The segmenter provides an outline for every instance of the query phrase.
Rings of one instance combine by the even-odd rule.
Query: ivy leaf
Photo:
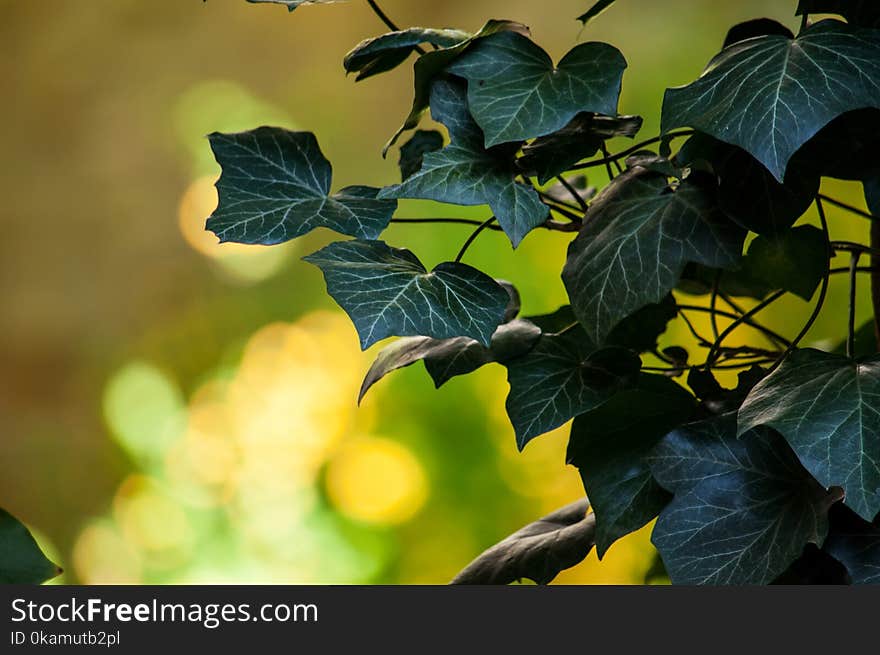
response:
[[[523,155],[518,161],[520,168],[530,176],[537,176],[539,183],[543,185],[551,179],[569,169],[575,164],[583,159],[594,156],[600,149],[606,140],[617,136],[634,137],[642,126],[642,118],[638,116],[625,116],[611,117],[588,113],[579,113],[563,128],[551,134],[536,139],[522,148]]]
[[[825,275],[831,253],[823,231],[811,225],[804,225],[793,228],[777,237],[758,236],[751,243],[743,262],[741,273],[756,281],[760,280],[770,289],[780,289],[788,291],[808,301],[816,290]]]
[[[451,584],[509,584],[525,577],[539,584],[546,584],[553,580],[559,572],[580,563],[592,549],[596,524],[594,515],[588,511],[589,505],[587,499],[581,499],[551,513],[515,532],[480,555],[452,580]]]
[[[868,107],[880,107],[880,32],[852,27],[838,21],[826,20],[808,28],[794,39],[779,35],[770,35],[739,42],[725,49],[713,59],[701,77],[690,85],[667,90],[664,98],[661,125],[664,133],[676,127],[688,125],[746,150],[767,167],[777,180],[782,181],[789,161],[793,154],[831,120],[847,111]]]
[[[880,27],[880,7],[875,0],[800,0],[797,10],[796,15],[803,15],[809,13],[826,13],[842,15],[850,23],[867,27]]]
[[[843,488],[847,505],[868,521],[880,511],[880,407],[880,357],[856,361],[843,356],[812,349],[795,350],[772,374],[755,386],[739,410],[739,430],[744,431],[760,425],[770,425],[784,436],[806,469],[825,487],[839,486]]]
[[[444,48],[452,47],[474,37],[471,33],[452,29],[436,29],[416,27],[388,33],[362,41],[344,57],[343,66],[347,73],[357,72],[356,82],[372,76],[393,69],[408,58],[418,45],[425,43]]]
[[[864,190],[867,206],[871,214],[876,218],[880,218],[880,170],[877,170],[872,177],[864,181]]]
[[[576,417],[573,423],[566,456],[567,462],[579,468],[585,489],[597,518],[596,545],[599,559],[617,539],[642,527],[655,517],[671,497],[653,479],[645,458],[663,436],[689,418],[695,406],[693,397],[675,382],[662,376],[641,374],[635,389],[622,391],[598,408]]]
[[[290,12],[292,12],[301,5],[322,4],[328,4],[340,1],[338,0],[247,0],[248,2],[257,4],[258,3],[265,3],[286,6]]]
[[[414,64],[414,97],[412,107],[404,123],[392,137],[383,149],[383,156],[387,151],[397,140],[404,131],[415,128],[428,107],[433,83],[457,57],[466,51],[468,47],[483,38],[502,31],[513,31],[528,36],[530,30],[526,26],[512,21],[500,20],[490,20],[471,38],[453,46],[430,51],[419,57]]]
[[[251,131],[232,134],[213,133],[208,137],[216,159],[223,170],[216,185],[219,196],[218,207],[207,221],[207,229],[215,233],[221,242],[270,245],[280,243],[302,235],[318,227],[325,227],[340,233],[366,239],[376,238],[387,226],[397,206],[396,200],[376,199],[377,189],[363,186],[347,187],[329,196],[332,173],[331,166],[323,155],[313,134],[308,132],[292,132],[279,128],[261,127]]]
[[[442,149],[444,143],[442,134],[435,130],[417,130],[409,140],[400,147],[399,165],[402,181],[417,173],[422,166],[424,154]]]
[[[62,571],[59,567],[48,560],[39,548],[33,537],[27,528],[6,511],[0,508],[0,584],[40,584],[59,575]]]
[[[584,25],[591,20],[600,14],[613,4],[616,0],[598,0],[588,11],[578,17],[577,20],[581,21]]]
[[[724,143],[706,134],[698,133],[685,142],[675,159],[677,164],[682,166],[692,164],[702,160],[710,164],[719,180],[718,202],[721,209],[736,222],[746,228],[759,234],[774,235],[785,233],[806,211],[818,193],[820,177],[818,173],[808,172],[802,163],[805,158],[797,154],[791,164],[785,183],[779,183],[762,164],[741,148]]]
[[[503,364],[528,352],[541,335],[541,329],[527,320],[517,319],[500,325],[492,336],[490,346],[486,347],[475,340],[465,337],[458,337],[450,339],[434,339],[427,337],[407,337],[396,341],[382,350],[366,375],[359,394],[359,402],[375,383],[390,372],[410,365],[418,361],[423,361],[437,388],[453,377],[470,373],[487,364],[495,362]]]
[[[831,530],[822,549],[845,566],[852,582],[856,584],[880,584],[880,528],[862,519],[842,505],[836,505],[832,510]]]
[[[510,391],[506,403],[507,412],[515,431],[518,447],[522,450],[531,439],[556,428],[578,415],[596,408],[622,389],[633,383],[641,365],[639,357],[628,350],[615,347],[598,348],[578,325],[558,334],[544,334],[527,354],[507,363]]]
[[[624,319],[613,328],[606,339],[604,345],[624,347],[638,353],[652,351],[657,347],[657,340],[666,330],[667,324],[677,316],[678,308],[672,294],[668,294],[661,302],[648,304]]]
[[[473,267],[457,262],[442,262],[429,273],[413,253],[404,249],[393,248],[380,241],[347,241],[333,243],[303,259],[321,268],[324,275],[328,292],[351,318],[359,334],[362,350],[385,337],[421,335],[437,338],[471,337],[487,347],[496,328],[502,323],[509,298],[507,291],[493,279]]]
[[[733,224],[718,210],[714,200],[714,190],[689,177],[675,191],[669,188],[666,176],[636,167],[615,178],[592,203],[586,215],[585,225],[570,246],[562,276],[576,315],[592,339],[600,343],[622,319],[648,304],[660,302],[675,286],[688,261],[726,268],[736,265],[741,255],[745,231]]]
[[[476,121],[484,132],[486,147],[538,137],[562,129],[579,112],[592,112],[611,116],[616,115],[622,77],[626,62],[622,54],[613,46],[597,42],[580,44],[568,52],[556,67],[546,52],[525,36],[515,32],[505,31],[483,38],[449,66],[448,71],[468,80],[468,105]]]
[[[419,198],[463,205],[488,205],[515,248],[528,232],[544,222],[550,213],[533,188],[515,181],[518,171],[510,148],[485,150],[482,143],[482,133],[468,113],[465,92],[462,83],[452,80],[438,80],[434,85],[431,96],[432,117],[446,126],[450,134],[450,144],[440,151],[424,155],[421,169],[400,184],[385,188],[379,194],[379,198]]]
[[[669,433],[648,458],[653,475],[663,487],[674,493],[674,498],[661,513],[652,536],[674,584],[766,584],[778,577],[799,557],[806,543],[822,544],[828,529],[827,511],[832,501],[820,486],[804,470],[780,436],[769,430],[749,430],[737,438],[734,414],[688,425]]]

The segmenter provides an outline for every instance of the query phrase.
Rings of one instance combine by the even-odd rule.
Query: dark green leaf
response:
[[[823,231],[811,225],[804,225],[791,229],[777,237],[758,236],[751,243],[743,261],[741,273],[754,280],[761,280],[771,289],[782,289],[809,300],[826,274],[831,253]]]
[[[713,190],[690,178],[674,191],[668,187],[666,176],[641,169],[632,169],[615,178],[592,203],[587,213],[584,227],[569,248],[563,279],[576,314],[590,337],[600,343],[621,320],[647,304],[660,302],[674,288],[688,260],[710,266],[729,267],[736,265],[741,255],[745,231],[731,223],[716,207]]]
[[[470,337],[488,346],[495,329],[502,323],[509,298],[507,291],[487,275],[465,264],[452,262],[441,263],[429,273],[413,253],[404,249],[393,248],[380,241],[348,241],[333,243],[303,259],[321,268],[326,281],[328,292],[347,313],[357,329],[363,349],[388,336],[406,336],[421,335],[441,339],[463,336]]]
[[[546,52],[526,37],[516,32],[504,31],[483,38],[449,66],[448,71],[468,80],[468,104],[475,119],[484,132],[486,146],[521,141],[560,130],[579,112],[592,112],[611,116],[616,115],[622,75],[627,63],[618,50],[607,44],[595,42],[580,44],[567,53],[556,67]]]
[[[770,583],[774,585],[842,585],[851,584],[851,579],[846,569],[841,563],[814,544],[810,543],[805,546],[801,556],[791,564],[785,572]],[[831,537],[826,538],[826,544]]]
[[[869,319],[855,330],[854,339],[853,358],[864,358],[878,353],[878,346],[875,329],[875,323],[873,319]],[[847,339],[843,337],[832,351],[842,355],[846,354]]]
[[[532,187],[516,182],[515,177],[518,173],[512,153],[508,147],[485,151],[482,142],[482,134],[468,113],[463,83],[451,80],[438,80],[434,85],[431,96],[432,116],[447,127],[452,142],[442,150],[424,155],[422,169],[400,184],[383,189],[378,196],[384,198],[420,198],[464,205],[489,205],[512,244],[516,247],[525,235],[547,219],[549,211]]]
[[[435,339],[427,337],[407,337],[396,341],[382,350],[366,375],[359,394],[359,403],[373,384],[389,373],[419,361],[423,361],[437,388],[453,377],[473,372],[485,364],[496,362],[503,364],[529,351],[541,334],[540,328],[527,320],[516,319],[498,326],[488,348],[473,339],[462,337],[447,339]]]
[[[721,209],[743,227],[760,234],[777,235],[785,232],[809,208],[819,190],[819,174],[807,171],[799,152],[791,162],[785,184],[777,181],[763,165],[741,148],[724,143],[705,134],[699,133],[689,139],[682,147],[675,159],[679,165],[691,165],[702,160],[708,163],[719,179],[718,203]]]
[[[729,296],[762,299],[773,290],[764,281],[748,276],[745,270],[722,271],[718,269],[697,264],[689,263],[685,267],[676,288],[681,291],[690,295],[704,295],[712,293],[717,275],[721,273],[718,289],[719,292]]]
[[[436,29],[416,27],[399,31],[387,33],[380,36],[364,40],[349,52],[343,60],[343,66],[347,73],[358,72],[357,81],[392,69],[407,59],[418,45],[425,43],[444,48],[452,47],[473,37],[471,33],[452,29]]]
[[[452,580],[451,584],[508,584],[526,578],[540,584],[546,584],[553,580],[559,572],[580,563],[593,547],[596,524],[594,514],[587,511],[589,506],[586,498],[574,502],[522,528],[480,555]]]
[[[216,159],[223,169],[217,184],[219,200],[217,209],[207,220],[207,229],[215,233],[221,242],[270,245],[280,243],[302,235],[318,227],[325,227],[340,233],[366,239],[375,239],[388,224],[397,206],[396,200],[376,199],[377,189],[360,186],[347,187],[329,196],[332,172],[329,162],[324,157],[313,134],[308,132],[292,132],[279,128],[261,127],[252,131],[233,134],[212,133],[209,138]]]
[[[880,584],[880,528],[862,519],[844,506],[838,505],[832,509],[831,529],[824,545],[823,550],[845,566],[853,584]]]
[[[668,294],[660,303],[653,303],[643,307],[624,319],[613,328],[605,341],[605,345],[623,347],[638,352],[647,352],[656,349],[658,338],[665,332],[668,322],[675,318],[678,312],[677,305],[672,295]]]
[[[723,46],[725,48],[735,43],[752,38],[768,35],[779,35],[794,39],[794,35],[789,28],[774,20],[765,18],[761,18],[744,22],[736,25],[729,30],[724,41]]]
[[[613,4],[616,0],[598,0],[588,11],[578,17],[579,22],[580,20],[585,26],[587,22],[596,17]]]
[[[261,3],[276,4],[286,6],[290,12],[294,11],[297,7],[304,5],[317,4],[328,4],[339,1],[337,0],[246,0],[251,3]]]
[[[827,20],[810,27],[793,40],[781,35],[770,35],[739,42],[725,49],[713,59],[701,77],[689,86],[666,90],[662,113],[662,131],[688,125],[746,150],[767,167],[777,180],[782,182],[790,157],[831,120],[845,112],[866,107],[880,107],[880,32],[852,27],[837,21]]]
[[[880,219],[880,170],[877,170],[871,178],[864,180],[864,190],[867,207],[876,219]]]
[[[721,414],[737,410],[755,385],[766,375],[767,371],[758,365],[752,365],[749,369],[738,373],[738,382],[736,388],[730,389],[722,387],[715,377],[712,372],[702,367],[692,367],[688,375],[687,382],[689,387],[702,402],[702,406],[710,414]]]
[[[415,128],[418,124],[424,112],[428,107],[433,83],[445,70],[450,63],[457,57],[467,50],[470,45],[485,37],[501,31],[514,31],[528,36],[530,30],[524,25],[510,21],[490,20],[470,39],[451,47],[430,51],[419,57],[414,64],[414,97],[411,110],[404,123],[392,137],[383,149],[383,155],[393,145],[404,131]]]
[[[27,528],[6,511],[0,509],[0,584],[40,584],[59,575],[61,571],[58,566],[49,561],[41,551]]]
[[[806,469],[826,488],[834,486],[842,487],[846,495],[846,504],[867,520],[872,520],[880,508],[880,357],[856,362],[846,357],[811,349],[795,350],[777,369],[754,387],[739,411],[739,430],[744,431],[759,425],[770,425],[784,436]]]
[[[797,161],[799,171],[805,171],[814,176],[818,175],[849,180],[863,180],[878,168],[878,151],[880,151],[880,110],[868,108],[848,112],[839,116],[823,128],[802,148],[797,152],[793,161]]]
[[[799,557],[806,543],[821,545],[827,531],[827,510],[831,503],[824,491],[804,470],[780,436],[769,430],[751,430],[737,438],[735,416],[731,414],[682,427],[668,434],[648,458],[652,472],[658,482],[676,495],[661,513],[651,539],[660,552],[673,584],[767,584],[783,572]]]
[[[442,149],[444,143],[442,134],[435,130],[417,130],[409,140],[400,147],[399,165],[402,182],[419,171],[422,166],[424,154]]]
[[[620,392],[598,408],[576,417],[573,423],[567,453],[567,462],[578,468],[597,519],[596,546],[600,560],[611,544],[619,538],[642,527],[657,515],[669,499],[669,494],[657,485],[644,458],[667,432],[688,420],[694,408],[694,398],[675,382],[662,376],[641,374],[635,389]]]
[[[566,126],[554,133],[538,138],[523,147],[523,155],[518,161],[519,166],[528,175],[537,177],[540,184],[544,184],[554,177],[569,169],[576,163],[597,153],[605,140],[618,136],[635,137],[641,126],[643,118],[636,116],[607,117],[589,113],[579,113]]]
[[[640,367],[640,359],[629,350],[614,347],[598,348],[579,327],[575,326],[559,334],[544,334],[528,354],[507,363],[510,391],[505,405],[515,431],[519,448],[523,448],[533,438],[560,426],[576,416],[599,406],[620,390],[632,384]]]
[[[880,27],[880,4],[875,0],[800,0],[797,10],[797,15],[802,15],[806,13],[828,13],[842,15],[850,23],[867,27]]]
[[[553,312],[544,315],[528,316],[525,318],[539,327],[543,333],[552,334],[556,334],[574,326],[577,322],[572,309],[570,305],[565,305]]]

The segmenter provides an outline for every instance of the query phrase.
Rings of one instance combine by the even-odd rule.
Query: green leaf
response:
[[[447,339],[434,339],[427,337],[407,337],[396,341],[382,350],[366,375],[359,394],[359,402],[375,383],[390,372],[410,365],[418,361],[423,361],[437,388],[453,377],[470,373],[487,364],[496,362],[503,364],[528,352],[541,335],[541,329],[527,320],[517,319],[499,326],[494,333],[488,348],[473,339],[462,337]]]
[[[39,548],[33,537],[26,527],[7,512],[0,508],[0,584],[40,584],[59,575],[62,571],[59,567],[47,559]]]
[[[648,458],[653,475],[663,487],[674,493],[674,498],[661,513],[652,536],[674,584],[767,584],[780,575],[799,557],[806,543],[822,544],[828,529],[827,510],[831,503],[824,491],[804,470],[780,436],[770,430],[750,430],[737,439],[734,414],[685,426],[668,434]]]
[[[434,85],[431,96],[432,117],[447,126],[451,141],[443,150],[424,155],[422,169],[400,184],[385,188],[379,194],[379,198],[420,198],[464,205],[488,205],[515,248],[525,235],[547,219],[549,211],[532,187],[516,182],[517,169],[511,148],[484,149],[481,132],[468,113],[465,92],[461,83],[453,80],[438,80]]]
[[[402,181],[417,173],[422,166],[424,154],[442,149],[444,143],[442,134],[435,130],[417,130],[409,140],[401,146],[398,164],[401,172]]]
[[[880,5],[874,0],[800,0],[796,14],[801,15],[808,13],[826,13],[842,15],[850,23],[867,27],[880,27]]]
[[[629,316],[625,318],[612,329],[603,345],[627,348],[636,352],[646,352],[654,350],[657,346],[657,340],[666,330],[667,324],[677,316],[678,308],[672,294],[668,294],[660,303],[652,303],[639,309]]]
[[[449,66],[448,71],[468,80],[468,105],[476,121],[483,130],[487,147],[503,143],[521,141],[560,130],[580,112],[592,112],[611,116],[616,115],[623,71],[626,67],[626,61],[617,49],[607,44],[596,42],[580,44],[568,52],[556,67],[546,52],[526,37],[516,32],[505,31],[483,38]]]
[[[867,206],[870,212],[875,218],[880,219],[880,169],[869,178],[864,181],[864,191]]]
[[[539,327],[543,333],[552,334],[556,334],[574,326],[578,322],[570,305],[565,305],[548,314],[528,316],[525,318]]]
[[[247,0],[248,2],[257,4],[258,3],[265,3],[286,6],[290,12],[292,12],[301,5],[322,4],[328,4],[340,1],[338,0]]]
[[[509,298],[507,291],[494,280],[476,269],[462,263],[442,262],[429,273],[413,253],[404,249],[393,248],[380,241],[347,241],[333,243],[303,259],[321,268],[324,275],[328,292],[351,318],[358,332],[363,349],[388,336],[422,335],[440,339],[461,336],[470,337],[489,347],[492,334],[503,321]]]
[[[579,113],[567,125],[557,132],[536,139],[522,148],[523,155],[518,161],[519,168],[530,176],[537,176],[539,183],[543,185],[551,179],[569,169],[578,162],[594,155],[599,151],[605,140],[619,136],[634,137],[642,126],[642,118],[638,116],[622,116],[614,117],[602,116],[590,113]]]
[[[795,350],[775,371],[756,385],[739,410],[739,430],[744,431],[759,425],[770,425],[784,436],[806,469],[826,488],[837,486],[843,488],[847,505],[867,520],[872,520],[880,508],[880,381],[880,357],[855,362],[847,357],[810,349]]]
[[[528,27],[519,23],[503,20],[490,20],[471,38],[454,46],[430,51],[419,57],[414,64],[414,97],[412,107],[404,123],[384,147],[383,156],[404,131],[415,128],[428,107],[433,83],[445,70],[449,64],[468,49],[468,47],[485,37],[503,31],[514,31],[525,35],[529,34]]]
[[[633,383],[640,367],[640,359],[632,351],[616,347],[598,348],[578,325],[558,334],[544,334],[527,354],[507,363],[510,391],[506,403],[507,412],[515,431],[518,446],[521,450],[533,438],[560,426],[576,416],[599,406],[620,390]]]
[[[790,164],[785,183],[779,183],[763,165],[741,148],[724,143],[705,134],[698,133],[685,142],[675,159],[678,165],[692,165],[702,160],[709,164],[719,180],[718,202],[721,209],[737,223],[758,234],[775,235],[785,233],[809,207],[819,191],[819,173],[808,172],[799,153]]]
[[[222,173],[216,185],[219,196],[218,207],[207,221],[207,229],[215,233],[221,242],[270,245],[290,240],[319,227],[325,227],[340,233],[366,239],[376,239],[388,224],[397,206],[396,200],[376,199],[377,189],[361,186],[347,187],[329,196],[332,173],[330,164],[324,157],[313,134],[308,132],[292,132],[279,128],[261,127],[252,131],[232,134],[213,133],[209,137],[211,146]]]
[[[781,182],[793,154],[831,120],[847,111],[868,107],[880,107],[880,32],[852,27],[837,21],[825,20],[809,28],[793,39],[780,35],[770,35],[739,42],[725,49],[711,61],[703,75],[691,85],[666,90],[662,113],[662,132],[688,125],[746,150],[757,159]]]
[[[838,505],[833,508],[832,515],[831,529],[822,549],[845,566],[852,582],[856,584],[880,584],[880,528],[862,519],[845,507]]]
[[[597,518],[596,546],[599,559],[617,539],[642,527],[655,517],[671,497],[653,479],[645,458],[656,444],[666,433],[688,420],[695,407],[694,398],[678,384],[663,376],[641,374],[635,389],[620,392],[598,408],[576,417],[572,426],[566,459],[579,469],[586,492]]]
[[[584,559],[592,548],[596,525],[594,513],[588,511],[589,505],[587,499],[580,499],[522,528],[482,553],[452,580],[451,584],[469,584],[492,585],[509,584],[525,578],[540,584],[546,584],[553,580],[560,571],[575,566]]]
[[[831,253],[823,231],[811,225],[805,225],[793,228],[777,237],[758,236],[751,243],[743,261],[741,273],[753,279],[762,281],[768,288],[786,290],[806,300],[810,299],[826,273]]]
[[[687,262],[691,261],[717,267],[732,267],[739,261],[745,232],[722,214],[715,205],[714,191],[690,177],[673,192],[663,175],[637,168],[616,177],[592,203],[587,213],[584,227],[569,248],[563,279],[576,315],[592,339],[601,342],[622,319],[648,304],[660,302],[675,286]]]
[[[425,43],[444,48],[452,47],[473,37],[471,33],[452,29],[436,29],[416,27],[388,33],[362,41],[344,57],[343,66],[347,73],[358,72],[356,81],[393,69],[408,58],[418,45]]]
[[[578,17],[577,20],[581,21],[584,25],[592,19],[596,17],[613,4],[616,0],[598,0],[588,11]]]

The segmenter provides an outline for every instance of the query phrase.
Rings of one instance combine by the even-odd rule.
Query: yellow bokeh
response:
[[[80,532],[74,546],[72,556],[74,569],[79,580],[85,584],[142,584],[142,561],[137,551],[120,533],[111,520],[101,519],[90,523]]]
[[[374,524],[395,525],[408,521],[423,507],[428,495],[428,484],[426,476],[418,459],[404,446],[391,440],[379,438],[359,438],[345,444],[329,463],[326,476],[327,493],[334,506],[344,514],[356,520]]]

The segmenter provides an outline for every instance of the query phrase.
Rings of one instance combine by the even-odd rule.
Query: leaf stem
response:
[[[728,327],[723,330],[713,345],[707,357],[707,368],[711,368],[711,364],[717,359],[722,344],[725,338],[741,325],[746,323],[747,320],[758,313],[783,296],[787,292],[784,290],[779,290],[770,295],[741,316],[732,322]]]
[[[491,225],[496,221],[496,217],[494,215],[482,223],[475,229],[465,242],[454,260],[457,263],[461,261],[468,249],[476,239],[480,233]]]
[[[395,32],[400,31],[400,28],[388,17],[375,0],[367,0],[368,5],[376,15],[390,30]],[[413,49],[421,54],[425,54],[426,50],[417,45]]]
[[[720,316],[733,319],[742,319],[743,323],[761,332],[787,346],[791,343],[788,339],[755,321],[749,316],[735,314],[721,310],[716,310],[716,313]],[[678,304],[680,310],[701,312],[706,313],[710,311],[707,307],[696,305],[688,305]]]
[[[849,212],[871,220],[878,220],[878,217],[873,216],[871,213],[860,209],[854,206],[823,194],[818,194],[819,198],[824,201],[839,208],[843,209]]]
[[[484,221],[462,218],[392,218],[390,223],[409,223],[418,224],[422,223],[453,224],[460,224],[465,225],[478,226],[484,223]],[[494,231],[502,231],[502,227],[495,225],[491,225],[487,228]]]
[[[588,208],[588,204],[575,188],[562,175],[555,176],[561,185],[571,196],[580,207],[583,212],[586,212]]]
[[[624,158],[646,147],[659,142],[665,139],[670,139],[690,136],[694,134],[694,130],[687,129],[669,132],[665,135],[660,135],[634,145],[618,153],[609,155],[600,159],[573,166],[570,170],[581,170],[599,166],[603,166],[610,162],[614,162]]]
[[[719,269],[714,276],[710,300],[710,320],[713,337],[713,339],[717,341],[719,337],[718,318],[716,310],[719,291],[719,287],[722,273]]]
[[[608,176],[609,183],[613,180],[615,176],[611,165],[612,161],[616,163],[616,159],[612,160],[610,154],[604,141],[603,141],[601,145],[601,151],[603,155],[603,160],[605,163],[606,172]]]
[[[852,358],[854,354],[855,338],[855,317],[858,262],[861,253],[853,252],[851,256],[849,270],[849,304],[848,327],[848,332],[846,348],[847,356]]]

